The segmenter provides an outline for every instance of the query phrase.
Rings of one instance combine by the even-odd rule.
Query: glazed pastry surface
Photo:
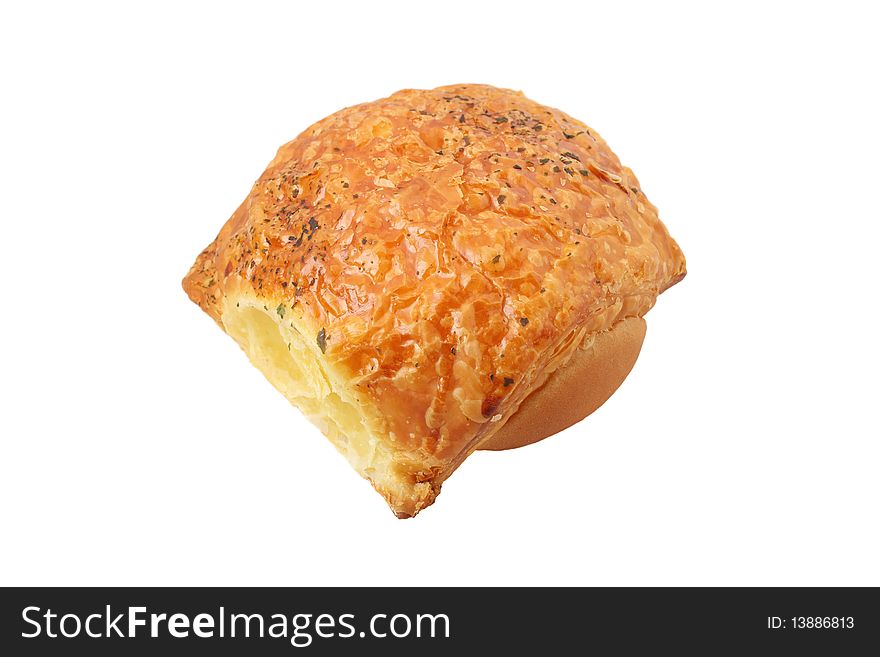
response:
[[[560,111],[536,103],[517,92],[481,85],[456,85],[430,90],[405,90],[381,100],[348,108],[319,121],[281,149],[212,244],[202,252],[183,283],[188,295],[238,342],[278,389],[310,417],[403,518],[432,503],[443,481],[475,449],[503,425],[525,399],[588,338],[626,318],[644,316],[661,292],[685,276],[685,260],[631,171],[622,165],[595,131]]]

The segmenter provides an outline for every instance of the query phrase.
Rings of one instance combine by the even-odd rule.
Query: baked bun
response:
[[[630,371],[644,336],[644,316],[661,292],[685,276],[685,260],[631,171],[623,166],[596,132],[562,112],[536,103],[517,92],[481,85],[458,85],[429,90],[403,90],[383,100],[348,108],[319,121],[281,149],[212,244],[200,254],[183,283],[188,296],[234,338],[271,383],[312,420],[384,498],[399,517],[412,517],[435,500],[443,481],[477,448],[504,449],[536,441],[577,421],[602,404]]]

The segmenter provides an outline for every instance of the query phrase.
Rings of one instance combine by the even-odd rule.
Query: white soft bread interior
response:
[[[397,465],[392,452],[382,439],[383,424],[373,408],[359,396],[350,379],[329,365],[316,339],[305,338],[317,334],[311,327],[307,328],[289,313],[285,319],[276,307],[270,307],[261,299],[251,296],[229,296],[222,317],[223,328],[242,348],[250,360],[278,390],[320,430],[359,473],[370,481],[402,518],[414,515],[437,494],[430,484],[414,481],[411,471]]]

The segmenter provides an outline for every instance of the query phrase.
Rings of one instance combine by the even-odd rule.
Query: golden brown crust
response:
[[[343,110],[317,123],[282,148],[213,243],[198,258],[183,284],[189,296],[223,326],[224,301],[246,293],[281,311],[292,327],[320,343],[324,365],[350,382],[375,432],[388,444],[402,477],[412,482],[412,501],[383,492],[395,511],[406,516],[431,503],[441,483],[467,455],[490,436],[532,392],[588,336],[607,329],[623,318],[643,316],[659,293],[685,276],[685,260],[630,170],[622,165],[597,133],[566,114],[531,101],[518,92],[481,85],[456,85],[427,91],[406,89],[388,98]]]
[[[629,374],[638,357],[646,330],[646,322],[640,316],[622,320],[609,329],[591,336],[572,356],[568,362],[549,375],[546,382],[530,394],[505,424],[486,441],[478,447],[482,450],[505,450],[524,446],[544,439],[582,420],[603,405]]]

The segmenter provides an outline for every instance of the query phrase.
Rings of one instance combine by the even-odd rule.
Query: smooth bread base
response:
[[[477,448],[483,450],[505,450],[524,446],[539,441],[563,430],[585,418],[607,401],[629,374],[639,355],[646,331],[646,321],[639,316],[620,320],[608,330],[597,333],[588,344],[578,349],[567,363],[552,373],[544,384],[528,396],[518,409],[502,427]]]

